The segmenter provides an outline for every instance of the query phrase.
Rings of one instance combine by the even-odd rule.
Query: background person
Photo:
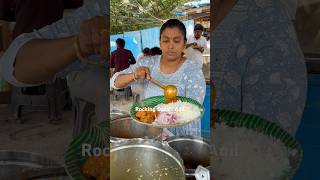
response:
[[[203,30],[204,32],[204,27],[200,24],[196,24],[194,28],[194,34],[187,39],[186,51],[186,55],[188,58],[193,60],[202,66],[203,64],[203,54],[207,47],[207,43],[206,38],[202,36]]]

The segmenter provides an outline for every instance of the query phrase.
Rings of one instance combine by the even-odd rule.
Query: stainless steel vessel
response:
[[[209,144],[204,138],[200,137],[193,136],[187,135],[183,135],[181,136],[175,136],[171,137],[166,140],[168,142],[169,146],[179,153],[184,162],[184,165],[186,169],[186,176],[191,178],[189,179],[194,179],[196,178],[192,178],[194,173],[195,173],[198,166],[200,165],[204,167],[209,167],[210,165],[210,146]]]
[[[113,180],[134,179],[149,179],[174,180],[184,180],[185,176],[183,162],[178,153],[171,148],[169,146],[166,142],[162,142],[149,139],[133,139],[129,140],[123,140],[116,142],[112,143],[110,153],[111,174],[110,178]]]
[[[151,127],[134,122],[130,116],[121,116],[120,118],[116,118],[112,119],[110,123],[111,129],[111,142],[121,139],[143,138],[150,139],[156,139],[160,137],[162,130],[163,129],[152,127]]]
[[[116,118],[127,117],[125,116],[130,116],[130,114],[124,111],[113,109],[112,111],[111,109],[110,116],[111,120]]]
[[[0,151],[0,179],[31,179],[30,172],[38,172],[44,169],[51,168],[58,168],[62,167],[57,163],[49,159],[36,154],[26,152],[8,151]],[[64,176],[62,172],[60,171],[62,174],[59,175]]]

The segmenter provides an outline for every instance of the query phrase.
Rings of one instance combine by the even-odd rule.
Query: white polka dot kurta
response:
[[[274,0],[238,0],[236,4],[231,11],[211,34],[212,39],[211,43],[212,51],[211,77],[214,81],[217,95],[215,108],[239,111],[257,115],[270,121],[274,122],[282,127],[292,134],[294,134],[299,126],[305,105],[307,82],[306,66],[304,60],[304,58],[298,43],[293,26],[288,15],[280,1]]]
[[[117,73],[113,76],[112,81],[113,82],[119,74],[127,74],[133,72],[136,68],[141,66],[145,66],[149,68],[151,73],[151,77],[158,80],[163,84],[172,84],[177,87],[179,96],[185,96],[196,100],[202,104],[204,100],[206,87],[205,79],[201,67],[193,61],[187,59],[179,69],[175,73],[169,74],[165,74],[161,72],[160,67],[160,62],[161,56],[154,56],[152,57],[143,59],[136,64],[131,66],[127,69],[121,72]],[[178,135],[187,134],[192,135],[201,136],[201,122],[200,120],[180,128],[173,128],[169,129],[173,134]],[[146,80],[143,84],[144,88],[144,98],[155,96],[163,95],[163,90],[157,86],[150,82]]]

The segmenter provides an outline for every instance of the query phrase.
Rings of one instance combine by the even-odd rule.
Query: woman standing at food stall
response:
[[[162,51],[162,55],[147,58],[143,61],[141,61],[125,70],[117,73],[111,78],[111,85],[116,89],[123,88],[137,81],[143,81],[144,91],[144,98],[155,96],[163,95],[163,90],[149,81],[151,78],[159,80],[163,84],[172,84],[176,86],[178,91],[178,96],[185,96],[196,100],[203,104],[206,88],[205,79],[200,66],[196,64],[191,60],[183,58],[182,53],[186,46],[186,29],[183,23],[176,19],[170,19],[163,24],[160,30],[160,47]],[[201,134],[201,121],[196,121],[186,126],[179,128],[170,129],[171,132],[177,135],[182,134],[190,134],[200,136]]]

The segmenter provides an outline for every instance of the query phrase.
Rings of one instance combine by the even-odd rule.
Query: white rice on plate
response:
[[[218,124],[214,130],[213,128],[212,139],[213,142],[211,160],[211,165],[215,179],[220,180],[269,180],[278,179],[286,171],[290,168],[290,155],[293,155],[298,152],[292,151],[290,152],[282,142],[274,139],[265,135],[249,129],[237,127],[233,128],[223,124]]]
[[[197,106],[187,102],[183,102],[179,100],[179,101],[173,103],[163,104],[163,103],[158,105],[155,107],[160,113],[167,112],[175,112],[176,116],[176,123],[183,123],[191,121],[201,116],[201,109]]]

